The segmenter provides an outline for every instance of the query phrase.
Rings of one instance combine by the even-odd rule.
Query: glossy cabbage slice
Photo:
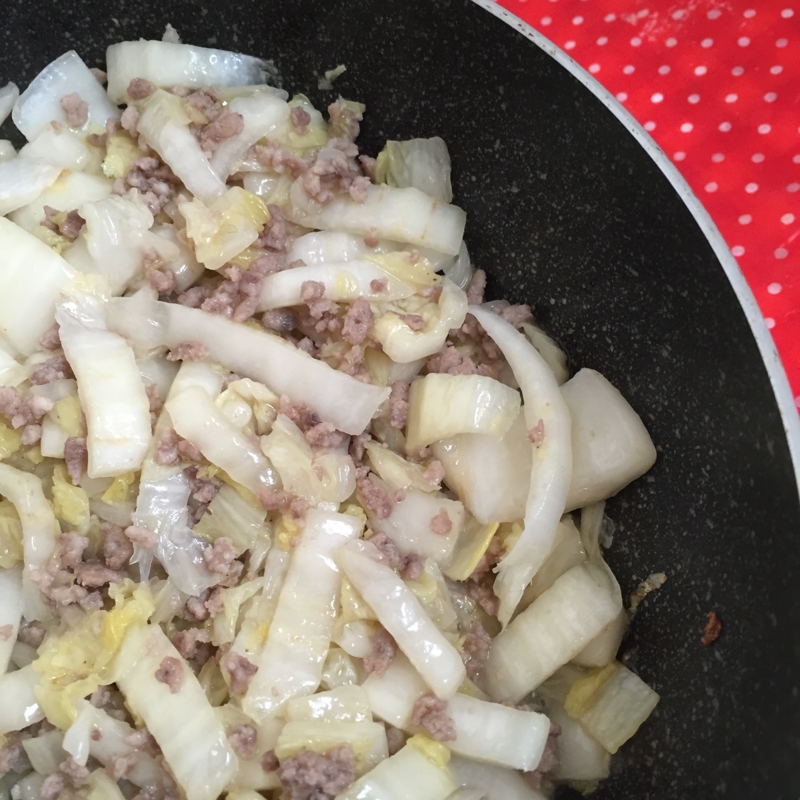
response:
[[[16,640],[23,609],[22,584],[22,571],[18,566],[10,569],[0,569],[0,678],[6,673],[13,648]]]

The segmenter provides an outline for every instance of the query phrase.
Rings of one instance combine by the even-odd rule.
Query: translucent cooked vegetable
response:
[[[9,82],[0,89],[0,125],[5,122],[8,117],[11,113],[13,107],[19,96],[19,90],[16,84],[12,82]]]
[[[102,770],[96,770],[87,777],[87,800],[125,800],[125,797],[117,782]]]
[[[81,405],[86,415],[89,477],[112,477],[140,467],[150,441],[151,433],[149,403],[133,351],[121,336],[108,330],[104,318],[104,310],[97,300],[87,295],[77,295],[59,303],[56,312],[61,342],[67,359],[76,376]]]
[[[188,524],[188,502],[191,492],[191,483],[179,465],[159,464],[157,458],[159,439],[173,426],[168,412],[162,411],[155,428],[153,439],[142,466],[133,524],[152,530],[157,537],[154,553],[138,546],[132,561],[140,564],[141,580],[147,580],[153,555],[157,557],[176,587],[187,594],[196,595],[213,585],[217,578],[205,566],[204,553],[207,544],[203,539],[194,535]],[[211,394],[219,393],[223,377],[204,362],[184,362],[172,385],[168,400],[188,389],[196,386]]]
[[[304,720],[287,722],[278,739],[275,749],[276,756],[281,760],[293,756],[302,749],[325,753],[335,747],[345,744],[352,746],[355,756],[356,775],[363,775],[389,756],[385,729],[382,724],[369,721]]]
[[[510,623],[493,641],[486,667],[487,684],[490,696],[495,700],[517,702],[575,656],[590,641],[617,617],[622,604],[618,584],[610,579],[606,569],[598,565],[587,563],[576,566],[561,576],[536,600]]]
[[[167,261],[177,258],[179,254],[178,246],[152,233],[153,215],[140,198],[137,190],[124,197],[113,195],[97,201],[83,204],[79,210],[80,215],[86,222],[76,242],[66,251],[65,258],[77,271],[108,276],[112,294],[121,294],[140,275],[144,258],[155,256]]]
[[[243,435],[233,426],[215,404],[209,394],[200,386],[193,386],[171,397],[165,405],[177,433],[195,445],[209,461],[222,469],[236,482],[246,487],[255,494],[262,488],[275,486],[278,482],[276,474],[267,458]]]
[[[413,488],[423,492],[434,492],[438,491],[439,486],[426,477],[425,466],[405,459],[400,455],[381,443],[373,441],[365,442],[365,448],[371,467],[392,490]]]
[[[533,789],[518,771],[494,765],[481,763],[455,755],[450,761],[449,768],[454,778],[462,787],[478,789],[486,800],[545,800],[545,795]]]
[[[31,771],[15,782],[11,788],[15,797],[21,800],[38,800],[41,795],[41,791],[45,778],[34,771]],[[10,773],[5,777],[9,777],[12,773]],[[10,793],[8,797],[13,797]]]
[[[407,745],[391,757],[383,761],[343,792],[337,795],[337,800],[444,800],[457,788],[446,767],[438,764],[425,756],[419,749]]]
[[[51,126],[44,129],[30,142],[20,149],[19,155],[20,159],[31,159],[43,161],[60,170],[68,170],[78,172],[86,170],[90,172],[96,170],[100,163],[100,153],[96,148],[92,148],[81,134],[64,127],[57,129]]]
[[[241,552],[254,549],[260,540],[270,540],[270,527],[266,520],[266,513],[263,508],[255,506],[229,485],[223,484],[208,506],[206,512],[193,528],[195,534],[211,542],[222,537],[228,537],[236,549]]]
[[[227,180],[250,147],[263,138],[269,138],[274,131],[288,122],[290,111],[289,105],[271,91],[265,90],[232,99],[227,106],[227,111],[242,115],[243,127],[240,133],[220,143],[211,158],[211,165],[222,180]]]
[[[347,576],[374,612],[381,624],[388,631],[434,693],[442,699],[447,699],[456,692],[467,675],[459,653],[434,624],[412,592],[393,569],[380,562],[380,555],[376,548],[368,542],[354,542],[339,550],[337,558]]]
[[[425,326],[421,331],[413,330],[403,316],[392,310],[385,311],[375,322],[373,328],[373,336],[381,345],[385,353],[394,361],[401,363],[408,363],[434,354],[442,348],[450,330],[461,326],[466,316],[467,302],[465,293],[449,280],[445,279],[442,283],[442,291],[437,305],[427,304],[418,309],[418,316],[422,316]]]
[[[174,225],[167,224],[153,226],[151,230],[155,235],[175,245],[177,249],[176,254],[172,257],[167,258],[163,247],[157,250],[160,254],[164,268],[170,271],[175,277],[175,289],[179,292],[185,291],[196,283],[204,275],[204,266],[197,261],[194,250],[178,233]]]
[[[259,310],[265,310],[297,305],[302,302],[301,291],[305,281],[314,281],[324,284],[324,298],[337,302],[353,302],[361,296],[372,302],[399,300],[414,294],[414,287],[402,282],[371,262],[361,259],[345,262],[334,262],[309,266],[302,266],[268,275],[262,283]]]
[[[208,159],[189,127],[190,119],[185,113],[183,101],[177,96],[159,89],[144,101],[143,111],[136,127],[147,143],[172,170],[190,191],[204,203],[211,203],[226,192],[227,187],[212,168]]]
[[[0,493],[14,505],[21,524],[24,559],[23,586],[23,613],[27,620],[44,620],[49,617],[49,613],[41,598],[37,585],[32,580],[33,571],[44,569],[56,548],[56,540],[60,530],[52,509],[45,497],[40,479],[32,474],[23,472],[5,464],[0,464]]]
[[[130,709],[142,719],[160,747],[170,771],[189,800],[215,800],[237,770],[237,761],[224,730],[191,668],[181,656],[159,626],[137,623],[128,630],[117,658],[115,680]],[[165,659],[169,659],[170,681],[163,682],[155,675],[164,665]]]
[[[230,87],[265,83],[267,75],[266,63],[258,58],[227,51],[170,42],[147,40],[121,42],[110,46],[106,52],[108,80],[108,94],[114,103],[126,101],[128,85],[135,78],[143,78],[160,87],[183,86],[195,89],[205,86]]]
[[[548,717],[560,728],[561,732],[555,742],[558,764],[553,773],[553,777],[558,780],[581,781],[594,782],[608,777],[609,773],[610,754],[600,743],[587,734],[579,722],[571,718],[558,703],[548,703],[546,709]]]
[[[22,570],[18,566],[8,569],[0,569],[0,678],[6,673],[14,644],[16,640],[22,613]]]
[[[568,511],[610,497],[650,469],[656,460],[656,450],[641,419],[616,388],[595,370],[582,369],[563,386],[562,393],[571,413],[574,469],[566,504]]]
[[[454,256],[458,254],[461,245],[466,219],[465,211],[456,206],[441,202],[414,188],[395,188],[384,185],[368,187],[366,200],[360,204],[347,195],[338,195],[324,206],[307,196],[301,178],[292,186],[289,218],[297,224],[324,230],[338,230],[362,236],[371,232],[376,238],[409,243]]]
[[[33,738],[23,741],[22,746],[32,766],[36,771],[45,776],[58,771],[59,765],[66,759],[67,755],[62,746],[64,735],[61,731],[52,730]]]
[[[569,378],[569,373],[566,354],[560,349],[553,339],[538,327],[530,323],[522,323],[521,327],[526,336],[550,367],[558,384],[563,385]]]
[[[355,722],[372,721],[372,715],[367,694],[362,686],[340,686],[330,691],[317,693],[309,696],[294,698],[288,701],[285,708],[287,721],[294,722],[317,720],[329,722]]]
[[[370,522],[373,530],[382,532],[389,536],[404,554],[412,552],[426,558],[431,558],[440,564],[445,564],[449,561],[465,523],[465,512],[463,506],[459,501],[409,488],[404,499],[394,505],[390,515],[384,519],[372,518]]]
[[[105,91],[75,51],[70,50],[56,59],[37,75],[20,96],[13,109],[12,118],[17,127],[29,141],[33,139],[54,120],[69,127],[69,120],[61,101],[67,96],[75,94],[87,105],[87,122],[81,127],[88,130],[95,129],[104,130],[108,118],[119,118],[120,112],[109,99]]]
[[[21,730],[26,727],[44,718],[44,713],[37,700],[35,693],[35,688],[39,682],[39,675],[34,671],[31,665],[18,670],[7,673],[0,678],[0,734]]]
[[[413,187],[436,199],[446,203],[452,203],[453,195],[450,179],[451,163],[446,143],[439,136],[426,139],[414,139],[403,141],[388,141],[378,156],[376,168],[376,182],[402,188]]]
[[[364,524],[355,517],[316,509],[308,512],[300,540],[295,548],[264,647],[258,659],[258,670],[242,700],[242,709],[259,722],[275,716],[290,698],[311,693],[319,686],[335,617],[335,600],[340,589],[341,577],[332,555],[346,542],[359,536]]]
[[[306,265],[311,266],[332,263],[348,262],[359,259],[363,254],[374,253],[382,247],[372,248],[364,242],[364,237],[333,230],[326,231],[313,231],[300,236],[293,241],[290,249],[287,254],[287,263],[302,260]]]
[[[428,687],[420,675],[403,653],[398,652],[383,675],[371,673],[363,683],[363,688],[367,695],[372,712],[381,719],[397,728],[406,729],[410,726],[414,706],[418,699],[428,691]]]
[[[494,590],[500,601],[499,619],[504,625],[508,623],[527,584],[545,560],[551,548],[559,520],[563,513],[572,473],[572,455],[570,415],[551,370],[535,349],[510,323],[488,310],[471,306],[469,310],[498,346],[508,362],[520,387],[524,402],[525,423],[529,431],[541,432],[531,442],[533,453],[533,466],[526,505],[524,530],[509,554],[500,563]]]
[[[160,346],[175,347],[186,341],[199,342],[206,347],[210,359],[233,371],[263,383],[279,395],[285,394],[294,402],[303,403],[317,412],[323,421],[327,421],[346,433],[359,434],[364,430],[379,406],[388,396],[389,390],[365,384],[314,359],[281,338],[197,309],[155,301],[143,292],[131,298],[115,298],[110,301],[110,322],[116,330],[144,351]]]
[[[452,375],[444,373],[431,373],[414,381],[410,386],[408,418],[406,435],[408,452],[417,452],[435,441],[462,433],[485,434],[501,436],[507,432],[519,414],[521,403],[519,392],[491,378],[478,375]]]
[[[16,210],[30,203],[57,180],[61,169],[41,159],[33,157],[27,158],[18,158],[0,162],[0,216]]]
[[[186,222],[186,234],[194,243],[196,258],[209,269],[219,270],[255,242],[270,216],[265,204],[259,198],[242,188],[233,186],[207,205],[197,199],[178,202],[178,208]]]
[[[40,338],[53,323],[56,305],[61,291],[74,276],[75,272],[71,266],[45,244],[9,220],[0,216],[0,238],[4,244],[0,256],[0,333],[15,348],[24,355],[29,355],[38,349]],[[31,264],[35,264],[36,281],[29,280]]]

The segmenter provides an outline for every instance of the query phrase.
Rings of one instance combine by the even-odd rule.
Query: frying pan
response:
[[[657,711],[612,761],[612,775],[593,796],[599,800],[685,800],[717,797],[797,800],[800,795],[800,512],[793,458],[800,454],[800,430],[788,386],[752,298],[711,221],[647,134],[585,73],[556,48],[489,3],[454,0],[273,0],[207,3],[182,0],[63,0],[56,2],[6,0],[0,37],[0,79],[25,84],[51,59],[74,47],[89,65],[102,65],[106,45],[125,38],[158,38],[170,21],[186,40],[273,58],[285,89],[305,92],[321,108],[336,96],[316,89],[319,75],[340,63],[348,66],[335,90],[368,106],[360,140],[362,150],[375,156],[386,138],[443,136],[453,157],[456,201],[468,211],[467,240],[474,262],[490,274],[489,295],[532,304],[537,319],[566,349],[573,369],[598,368],[621,390],[645,421],[658,448],[659,459],[652,471],[607,504],[617,530],[607,557],[627,595],[651,572],[666,571],[669,582],[645,601],[621,649],[627,663],[663,696]],[[723,638],[709,648],[699,642],[707,612],[713,610],[724,620]]]

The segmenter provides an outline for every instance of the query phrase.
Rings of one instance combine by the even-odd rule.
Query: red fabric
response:
[[[800,407],[800,145],[800,2],[793,0],[681,0],[675,3],[640,0],[500,0],[501,5],[543,33],[597,78],[628,108],[677,166],[710,213],[732,251],[754,293],[773,336]]]

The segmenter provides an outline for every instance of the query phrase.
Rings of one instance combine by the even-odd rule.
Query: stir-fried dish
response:
[[[182,44],[170,27],[163,41],[122,42],[107,49],[107,72],[88,68],[73,50],[49,64],[21,95],[12,83],[0,90],[0,121],[10,114],[28,144],[0,143],[0,541],[0,798],[18,800],[216,800],[357,800],[512,800],[543,797],[562,781],[589,791],[608,774],[610,758],[652,712],[659,696],[615,657],[628,622],[619,586],[602,557],[610,535],[603,502],[651,467],[656,452],[638,415],[603,376],[587,368],[570,377],[563,352],[534,322],[529,306],[483,299],[487,275],[472,265],[464,241],[466,213],[453,203],[448,148],[440,138],[388,142],[376,158],[360,153],[355,143],[365,106],[332,94],[325,116],[306,98],[267,85],[273,67],[257,58]]]

